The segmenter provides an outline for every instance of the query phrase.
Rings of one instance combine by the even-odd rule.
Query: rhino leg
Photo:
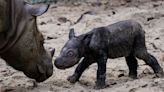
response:
[[[93,63],[95,62],[92,62],[88,59],[86,58],[85,57],[77,67],[75,70],[74,74],[68,77],[67,80],[72,83],[74,83],[78,81],[82,74],[85,70],[87,68]]]
[[[163,70],[154,56],[150,54],[145,50],[141,50],[143,51],[139,51],[139,53],[136,53],[136,57],[143,60],[143,62],[144,60],[146,64],[150,66],[153,70],[157,77],[164,77],[164,73]]]
[[[134,55],[138,58],[143,60],[143,62],[144,60],[146,64],[150,66],[153,70],[157,77],[164,77],[164,73],[163,70],[159,64],[155,57],[148,53],[147,50],[145,43],[145,37],[144,33],[141,33],[137,35],[134,43]]]
[[[106,87],[106,82],[105,84],[106,76],[106,69],[107,55],[104,53],[103,53],[97,57],[99,57],[97,60],[98,67],[97,74],[97,79],[95,89],[102,89]]]
[[[135,55],[134,57],[131,53],[129,56],[125,57],[127,65],[128,65],[129,69],[129,77],[133,79],[136,79],[137,77],[137,69],[138,63],[136,57],[135,59]]]

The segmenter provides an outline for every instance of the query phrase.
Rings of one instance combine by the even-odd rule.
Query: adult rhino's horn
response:
[[[27,3],[25,3],[25,8],[28,12],[29,13],[34,16],[39,16],[45,13],[48,9],[50,5],[49,4],[47,5],[41,4],[35,5],[31,5]]]
[[[55,52],[55,48],[54,48],[50,51],[52,58],[54,56]]]

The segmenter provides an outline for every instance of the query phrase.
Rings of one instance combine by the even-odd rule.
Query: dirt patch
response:
[[[56,48],[56,52],[54,56],[54,60],[56,58],[64,44],[68,39],[68,33],[70,28],[74,28],[77,35],[87,32],[96,27],[107,25],[114,23],[121,20],[132,19],[141,23],[146,33],[146,44],[148,48],[148,51],[156,57],[162,67],[164,68],[164,24],[164,1],[150,0],[114,0],[110,1],[106,0],[102,0],[101,5],[94,5],[88,1],[88,3],[81,3],[77,6],[73,5],[66,5],[58,4],[52,5],[48,12],[44,15],[38,18],[38,23],[40,31],[43,33],[45,39],[45,47],[49,49],[52,48]],[[37,85],[37,88],[33,81],[25,76],[23,73],[17,71],[5,64],[4,60],[0,60],[0,92],[44,92],[110,92],[148,92],[146,91],[155,92],[164,92],[164,78],[155,78],[151,68],[147,66],[143,61],[139,60],[138,75],[138,79],[132,80],[128,78],[128,68],[125,62],[124,58],[119,58],[117,59],[109,59],[107,65],[107,72],[106,81],[109,87],[101,90],[94,90],[94,88],[96,77],[97,65],[95,64],[91,65],[88,70],[85,71],[81,78],[79,82],[72,84],[66,80],[68,76],[72,74],[76,66],[66,70],[59,70],[55,67],[53,76],[46,81]],[[92,11],[94,13],[84,15],[82,19],[76,24],[73,24],[83,13],[88,11]]]

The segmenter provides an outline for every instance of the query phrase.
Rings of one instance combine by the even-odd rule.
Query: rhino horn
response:
[[[55,48],[54,48],[50,51],[51,53],[52,58],[53,57],[55,53]]]
[[[31,5],[27,3],[25,3],[25,8],[28,12],[29,13],[33,16],[39,16],[45,13],[48,9],[50,5],[49,4],[47,5],[41,4],[35,5]]]

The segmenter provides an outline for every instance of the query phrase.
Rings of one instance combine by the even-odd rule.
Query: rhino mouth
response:
[[[38,77],[35,79],[37,82],[42,82],[47,79],[47,77],[43,69],[38,65],[37,68]]]
[[[41,82],[45,81],[47,78],[41,77],[39,77],[36,79],[35,80],[40,83]]]
[[[50,77],[52,76],[53,72],[53,66],[49,66],[49,68],[47,69],[43,69],[42,67],[38,66],[37,65],[35,69],[28,70],[23,72],[25,73],[24,74],[28,77],[37,81],[38,82],[42,82],[46,80]]]
[[[65,70],[65,69],[73,67],[75,64],[71,64],[73,65],[65,66],[64,65],[62,66],[55,65],[58,69]],[[77,63],[76,62],[76,64],[77,64]]]
[[[69,64],[68,61],[63,63],[59,62],[61,61],[55,60],[54,64],[58,69],[62,69],[62,70],[73,67],[75,65],[78,63],[78,59],[77,61],[69,61]],[[70,62],[71,62],[71,63],[70,64]]]
[[[36,78],[37,83],[38,82],[42,82],[47,79],[51,76],[53,72],[52,69],[44,69],[39,65],[37,65],[37,71],[39,74],[38,78]],[[49,68],[50,68],[50,67],[49,66]]]

